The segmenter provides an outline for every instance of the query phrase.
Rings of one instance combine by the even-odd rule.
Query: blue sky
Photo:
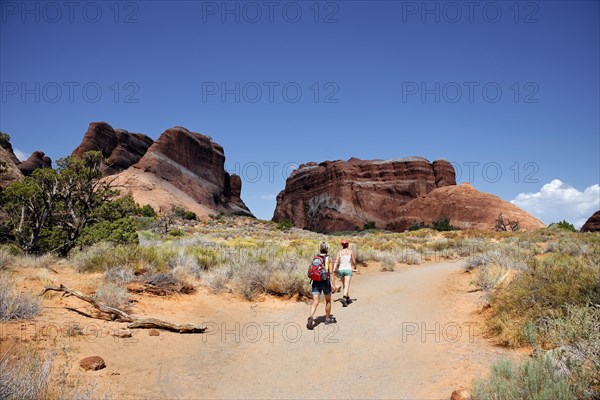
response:
[[[520,205],[547,223],[564,218],[579,225],[600,206],[600,82],[600,13],[598,1],[483,1],[479,2],[347,1],[134,1],[28,2],[0,0],[0,131],[11,133],[13,146],[25,154],[41,149],[54,159],[67,155],[78,145],[90,121],[106,121],[116,128],[145,133],[155,139],[167,128],[178,125],[210,136],[225,147],[227,170],[243,175],[243,199],[259,218],[271,218],[275,205],[275,195],[284,188],[286,176],[298,163],[351,158],[384,159],[415,155],[433,160],[444,157],[456,165],[459,181],[471,181],[476,188]]]

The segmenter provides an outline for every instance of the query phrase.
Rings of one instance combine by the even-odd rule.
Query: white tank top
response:
[[[351,254],[340,254],[340,264],[338,270],[352,270],[351,259]]]

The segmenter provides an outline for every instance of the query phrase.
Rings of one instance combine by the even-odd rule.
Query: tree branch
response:
[[[102,312],[109,315],[111,319],[121,322],[129,322],[127,327],[131,329],[140,328],[154,328],[183,333],[202,333],[207,329],[199,325],[189,324],[178,324],[153,318],[140,318],[134,317],[121,310],[102,304],[92,297],[74,289],[69,288],[61,284],[60,286],[54,286],[46,287],[40,295],[41,296],[50,291],[56,291],[66,293],[74,296],[86,302],[90,303],[93,307]]]

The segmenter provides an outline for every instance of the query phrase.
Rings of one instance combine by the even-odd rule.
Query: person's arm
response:
[[[332,291],[335,290],[335,275],[333,272],[333,265],[332,267],[331,257],[328,257],[328,266],[330,282],[332,289]]]
[[[340,253],[339,250],[336,256],[335,261],[333,267],[335,273],[339,267]]]
[[[353,271],[357,271],[357,265],[355,256],[354,251],[351,251],[351,259]]]

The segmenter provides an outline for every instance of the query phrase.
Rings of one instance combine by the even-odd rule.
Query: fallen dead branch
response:
[[[110,307],[99,302],[94,298],[74,289],[69,288],[61,284],[60,286],[54,286],[46,287],[40,296],[44,295],[47,291],[57,291],[74,296],[88,303],[101,312],[109,315],[111,320],[121,322],[128,322],[128,329],[143,328],[151,329],[149,328],[162,329],[182,333],[202,333],[207,329],[199,325],[189,324],[178,324],[153,318],[139,318],[132,316],[125,312],[116,308]]]

